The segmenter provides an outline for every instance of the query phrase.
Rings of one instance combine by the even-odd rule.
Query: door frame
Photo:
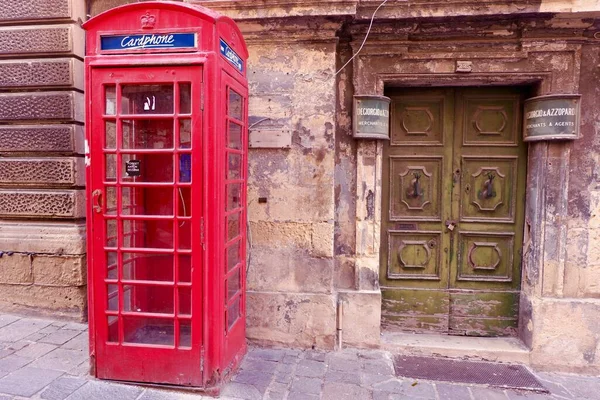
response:
[[[391,88],[386,93],[392,100],[392,105],[407,102],[411,106],[413,101],[440,102],[439,114],[444,114],[436,138],[408,139],[401,133],[402,129],[397,126],[398,110],[395,105],[391,111],[392,116],[390,137],[394,144],[383,142],[381,210],[380,285],[382,289],[382,325],[389,331],[402,328],[402,323],[394,319],[401,314],[413,322],[419,318],[424,325],[432,325],[427,328],[408,323],[405,330],[427,333],[446,333],[450,335],[489,336],[516,336],[517,309],[503,313],[492,319],[493,314],[470,315],[469,318],[492,323],[487,329],[471,327],[465,331],[457,326],[457,321],[467,319],[452,302],[477,295],[506,296],[503,300],[496,296],[493,300],[517,306],[520,289],[521,266],[520,245],[524,222],[522,201],[525,189],[527,143],[522,141],[521,126],[524,91],[520,88],[502,86],[492,87],[447,87]],[[489,157],[505,160],[512,158],[515,162],[512,178],[508,182],[516,182],[506,218],[500,220],[481,214],[469,217],[464,215],[462,188],[469,168],[464,162],[484,161],[479,145],[494,153]],[[511,101],[511,131],[519,135],[502,144],[481,142],[468,144],[464,142],[462,129],[466,127],[465,105],[468,100]],[[512,243],[517,239],[516,247],[509,243],[508,260],[509,270],[502,276],[477,279],[460,278],[461,262],[461,242],[474,235],[481,237],[503,237]],[[411,159],[419,159],[418,165],[434,164],[426,167],[434,177],[441,176],[434,196],[425,198],[431,201],[428,211],[437,210],[433,215],[412,214],[410,210],[402,208],[407,214],[392,211],[392,206],[399,198],[390,199],[392,192],[396,197],[398,188],[392,175],[414,168]],[[424,276],[411,268],[398,271],[392,257],[395,241],[416,240],[425,237],[437,262],[435,270],[427,269],[428,273]],[[405,307],[426,294],[429,312],[413,309],[407,311],[394,305],[401,298]],[[448,228],[444,229],[443,222],[458,221],[456,234],[450,234]],[[433,298],[441,302],[435,312],[431,310]],[[455,177],[460,169],[462,176],[456,184]],[[401,168],[393,174],[389,168]],[[397,225],[413,225],[403,229]],[[504,165],[509,171],[514,167]],[[454,182],[450,190],[450,179]],[[499,321],[497,326],[491,321]]]
[[[533,301],[546,293],[550,294],[562,288],[564,281],[556,278],[564,275],[567,227],[568,171],[571,144],[563,142],[535,142],[528,145],[526,188],[526,195],[520,302],[519,309],[518,337],[530,348],[533,343]],[[355,94],[368,95],[384,95],[385,87],[401,87],[524,86],[531,92],[531,97],[559,93],[574,93],[578,91],[579,74],[576,51],[548,52],[551,60],[525,56],[517,72],[513,66],[513,59],[500,56],[484,61],[478,71],[465,74],[451,73],[445,63],[428,64],[433,55],[426,54],[407,59],[398,56],[392,63],[389,54],[394,50],[387,49],[383,58],[381,48],[367,46],[355,63],[354,76]],[[379,269],[381,226],[383,143],[374,140],[364,141],[357,142],[356,158],[357,168],[356,191],[356,270],[362,271],[357,276],[357,289],[377,294],[381,303],[381,292],[379,288]],[[552,172],[567,184],[552,189],[551,194],[544,185],[549,174],[547,166],[551,159]],[[565,78],[560,76],[560,71],[548,71],[548,62],[562,63],[575,73]],[[557,210],[551,215],[544,211],[549,200]],[[550,258],[556,270],[547,271],[545,267]],[[554,248],[550,256],[544,248]],[[553,282],[547,286],[544,280],[550,274],[548,281]],[[551,237],[546,233],[549,229],[553,230]]]

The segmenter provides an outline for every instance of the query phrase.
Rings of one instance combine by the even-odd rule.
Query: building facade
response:
[[[249,340],[272,345],[327,348],[343,345],[393,348],[425,353],[433,350],[447,354],[524,361],[540,368],[593,373],[600,371],[600,192],[598,175],[600,98],[600,4],[597,0],[525,1],[404,1],[390,0],[270,1],[189,1],[232,16],[243,30],[250,52],[250,165],[248,203],[252,239],[248,275],[247,327]],[[1,14],[0,113],[0,302],[85,316],[85,200],[83,196],[82,93],[83,20],[127,1],[117,0],[29,1],[19,8],[7,1]],[[523,142],[523,111],[527,98],[556,94],[581,94],[580,136],[577,140]],[[390,141],[353,138],[352,133],[354,95],[382,95],[391,98]],[[444,349],[419,345],[419,336],[438,343],[443,338],[464,337],[460,344]],[[482,346],[470,336],[502,337]],[[507,351],[488,352],[491,342],[507,346]]]

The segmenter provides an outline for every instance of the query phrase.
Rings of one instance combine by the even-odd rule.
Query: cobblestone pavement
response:
[[[221,399],[268,400],[310,400],[314,399],[333,400],[386,400],[409,399],[434,400],[540,400],[547,399],[600,400],[600,378],[565,374],[535,373],[551,394],[547,394],[491,388],[485,386],[423,381],[394,377],[390,353],[383,351],[346,349],[338,352],[324,352],[308,350],[250,348],[240,370],[222,391]],[[27,318],[0,313],[0,400],[33,399],[58,400],[175,400],[206,400],[210,397],[182,392],[176,392],[96,380],[88,375],[87,325],[56,320]]]

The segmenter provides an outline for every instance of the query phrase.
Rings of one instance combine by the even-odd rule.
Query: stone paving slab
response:
[[[66,398],[66,400],[89,400],[93,399],[104,400],[136,400],[142,393],[144,389],[130,385],[126,385],[109,382],[90,380]]]
[[[33,360],[26,358],[17,356],[17,355],[12,354],[1,359],[0,360],[0,376],[6,375],[19,369],[29,364]]]
[[[86,378],[70,376],[62,376],[54,381],[43,390],[40,394],[40,398],[44,400],[64,400],[70,395],[82,386],[88,381]]]
[[[600,400],[600,378],[577,375],[546,373],[534,373],[551,393],[508,390],[478,385],[458,384],[400,378],[393,375],[392,355],[386,351],[348,349],[332,352],[312,350],[256,348],[251,347],[238,372],[222,389],[220,400],[393,400],[404,399],[427,400]],[[55,320],[34,319],[0,313],[0,400],[208,400],[213,398],[193,392],[151,388],[97,380],[89,376],[87,325]]]
[[[78,335],[73,338],[61,346],[64,349],[68,349],[84,351],[88,351],[89,347],[89,340],[87,332],[78,332]]]
[[[30,397],[47,386],[62,374],[61,372],[52,370],[28,367],[24,367],[13,372],[0,379],[0,393],[25,397]]]
[[[40,340],[40,342],[58,345],[62,345],[69,341],[75,337],[81,334],[81,331],[77,330],[59,329],[54,332],[49,334],[47,336]]]
[[[13,342],[18,341],[27,337],[50,325],[52,321],[35,319],[19,319],[0,328],[0,342]]]
[[[33,343],[25,347],[20,350],[15,352],[15,355],[25,358],[36,359],[41,357],[45,355],[51,351],[57,348],[57,346],[51,344],[45,343],[41,343],[33,342]]]
[[[32,362],[32,366],[40,368],[52,369],[67,372],[78,366],[88,358],[88,356],[84,351],[65,349],[59,347]]]
[[[3,314],[1,315],[0,316],[0,328],[1,328],[14,322],[20,319],[21,318],[13,315]]]

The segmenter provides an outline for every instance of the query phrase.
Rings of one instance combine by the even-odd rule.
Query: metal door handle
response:
[[[423,192],[421,188],[420,180],[421,176],[418,172],[413,173],[414,178],[411,182],[411,184],[412,190],[409,189],[409,191],[408,195],[413,198],[417,198],[422,196]]]
[[[103,198],[101,189],[97,189],[92,192],[92,198],[93,210],[98,213],[100,213],[103,211],[102,200]]]
[[[493,198],[497,195],[494,189],[493,183],[495,176],[492,172],[487,175],[488,179],[484,182],[482,190],[480,193],[480,198],[489,199]]]

